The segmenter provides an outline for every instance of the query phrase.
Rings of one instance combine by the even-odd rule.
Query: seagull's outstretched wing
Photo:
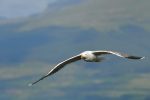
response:
[[[66,60],[61,62],[58,64],[52,69],[48,72],[49,73],[45,75],[38,80],[34,82],[29,84],[29,86],[31,86],[42,80],[47,77],[55,73],[65,66],[66,65],[73,62],[77,61],[81,59],[81,55],[80,54],[75,56],[74,56]]]
[[[97,55],[108,54],[113,54],[120,57],[131,59],[143,59],[145,57],[134,56],[126,54],[124,54],[117,52],[104,50],[99,50],[101,51],[93,51],[93,54]]]

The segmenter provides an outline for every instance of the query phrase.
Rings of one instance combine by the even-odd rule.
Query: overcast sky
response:
[[[0,16],[5,17],[12,18],[10,17],[15,17],[26,16],[37,13],[42,11],[47,7],[49,3],[53,3],[59,0],[0,0]]]

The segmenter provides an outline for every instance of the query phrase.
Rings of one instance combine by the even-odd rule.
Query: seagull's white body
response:
[[[120,57],[131,59],[142,59],[145,57],[132,56],[125,54],[123,54],[118,52],[103,50],[99,50],[101,51],[85,51],[77,55],[70,58],[59,63],[52,69],[48,72],[49,73],[45,75],[38,80],[28,85],[31,86],[32,86],[32,85],[37,83],[38,82],[51,75],[55,73],[65,66],[66,65],[73,62],[83,59],[84,61],[91,62],[99,62],[103,59],[98,57],[98,56],[106,54],[113,54]]]
[[[97,56],[92,53],[94,52],[90,51],[86,51],[80,54],[81,55],[81,59],[82,59],[88,62],[98,62],[99,60]]]

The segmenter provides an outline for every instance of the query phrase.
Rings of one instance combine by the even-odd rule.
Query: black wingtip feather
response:
[[[134,56],[129,56],[125,58],[134,59],[144,59],[146,57],[142,57]]]
[[[47,77],[49,76],[47,75],[42,77],[36,81],[32,83],[28,84],[28,86],[31,86],[37,83]]]

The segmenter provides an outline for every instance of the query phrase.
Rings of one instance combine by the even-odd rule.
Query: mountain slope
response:
[[[44,15],[44,12],[42,17],[29,19],[28,23],[23,26],[20,30],[30,30],[42,27],[45,27],[50,25],[68,27],[73,27],[90,28],[94,28],[100,31],[101,30],[105,31],[109,29],[114,30],[114,29],[118,29],[119,26],[122,25],[129,23],[135,24],[145,28],[149,29],[149,24],[144,22],[149,20],[149,15],[150,17],[149,10],[149,5],[150,1],[144,1],[146,2],[134,0],[133,1],[127,0],[126,1],[114,0],[112,1],[108,0],[102,1],[104,0],[87,0],[72,6],[68,6],[63,8],[63,9],[56,11],[57,12]]]

